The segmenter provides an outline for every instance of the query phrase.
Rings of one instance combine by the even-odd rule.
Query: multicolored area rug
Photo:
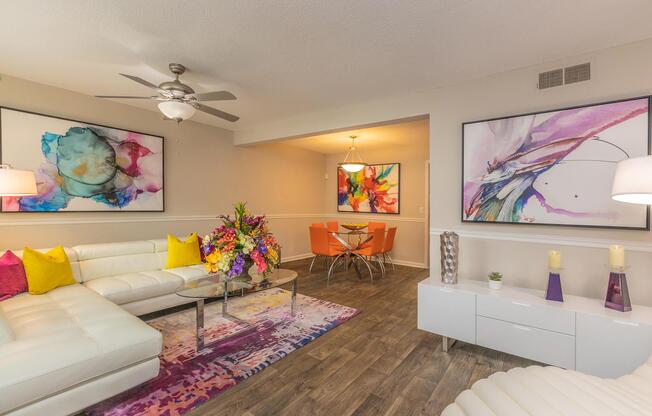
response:
[[[220,314],[221,304],[215,303],[206,306],[205,319],[205,348],[198,355],[195,344],[195,310],[189,310],[152,320],[148,323],[163,333],[163,348],[159,375],[154,379],[94,406],[85,412],[92,416],[162,415],[166,416],[181,415],[187,412],[263,369],[297,349],[307,344],[331,329],[347,321],[358,313],[356,309],[301,295],[297,295],[297,312],[295,317],[290,316],[290,293],[281,289],[274,289],[241,298],[235,298],[229,302],[229,312],[247,323],[238,323],[222,318]]]

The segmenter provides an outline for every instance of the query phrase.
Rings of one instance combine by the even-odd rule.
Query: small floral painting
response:
[[[369,165],[357,172],[348,172],[338,166],[338,211],[343,212],[377,213],[384,214],[398,214],[400,210],[400,163],[382,164]]]
[[[163,137],[156,136],[9,109],[2,107],[0,114],[0,147],[3,163],[11,163],[15,168],[32,170],[36,174],[38,195],[27,197],[3,197],[2,202],[2,212],[113,211],[163,211]]]

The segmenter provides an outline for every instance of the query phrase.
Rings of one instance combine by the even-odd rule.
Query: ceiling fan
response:
[[[164,82],[158,86],[139,77],[121,73],[121,75],[140,84],[157,91],[159,95],[149,96],[118,96],[98,95],[97,98],[136,99],[150,99],[160,101],[158,108],[166,118],[180,122],[193,116],[196,110],[201,111],[226,120],[232,122],[239,120],[239,117],[217,109],[202,104],[203,101],[235,100],[237,98],[233,94],[227,91],[219,91],[203,93],[197,93],[189,86],[181,82],[178,78],[186,71],[186,67],[180,64],[170,63],[169,66],[170,71],[175,75],[175,80]]]

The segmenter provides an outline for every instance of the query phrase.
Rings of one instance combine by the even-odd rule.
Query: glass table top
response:
[[[298,275],[295,271],[287,269],[275,269],[271,273],[264,277],[260,274],[252,273],[252,279],[248,281],[236,280],[227,280],[225,275],[221,273],[212,275],[188,282],[175,291],[177,295],[188,298],[203,299],[223,298],[226,292],[228,297],[235,296],[243,296],[248,294],[278,287],[295,281]]]

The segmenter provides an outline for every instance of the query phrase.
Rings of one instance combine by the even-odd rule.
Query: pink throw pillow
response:
[[[26,276],[22,260],[11,251],[7,251],[0,258],[0,301],[7,299],[27,290],[27,283]]]

